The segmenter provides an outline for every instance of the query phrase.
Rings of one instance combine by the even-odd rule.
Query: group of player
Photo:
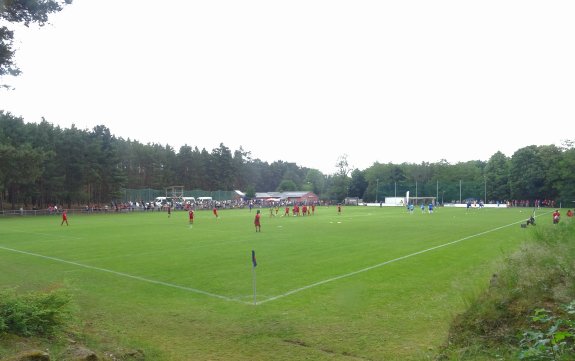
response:
[[[303,214],[303,216],[315,215],[315,205],[308,206],[303,204],[300,214],[300,209],[299,205],[294,205],[292,209],[292,216],[299,216]],[[261,232],[261,215],[260,210],[257,210],[254,221],[256,232]],[[552,214],[553,224],[558,224],[560,220],[560,213],[557,208]],[[193,225],[195,216],[194,209],[190,208],[188,212],[189,216],[189,224]],[[68,227],[69,223],[68,224],[67,210],[62,210],[62,218],[61,224],[62,226],[65,222]],[[270,217],[278,216],[279,208],[277,205],[276,207],[270,207]],[[218,209],[214,206],[212,212],[217,221],[219,218]],[[410,214],[413,214],[414,206],[411,202],[407,207]],[[286,206],[283,216],[290,216],[290,207]],[[433,205],[431,202],[428,206],[428,212],[429,214],[433,213]],[[337,214],[340,215],[342,210],[341,204],[337,204]],[[574,213],[570,208],[567,212],[567,217],[573,217]],[[420,206],[422,213],[425,213],[425,203]],[[167,212],[169,218],[171,215],[171,208],[169,207]]]
[[[303,204],[300,209],[300,206],[296,204],[291,208],[291,216],[306,216],[315,215],[315,204],[309,205],[310,206]],[[270,217],[277,216],[280,208],[276,206],[275,208],[270,208]],[[290,206],[285,206],[284,212],[283,216],[290,216]]]
[[[552,214],[553,224],[558,224],[560,220],[561,216],[559,211],[557,208]],[[569,209],[566,214],[569,219],[570,219],[574,216],[574,212],[570,209]]]
[[[193,225],[194,222],[195,212],[193,208],[189,208],[188,214],[189,216],[189,224],[192,225]],[[218,210],[215,206],[212,210],[212,212],[216,219],[217,221],[219,218]]]
[[[414,205],[415,204],[412,203],[408,204],[407,209],[409,214],[413,214],[414,210]],[[429,203],[428,207],[427,205],[428,213],[431,214],[432,214],[434,209],[434,207],[433,203]],[[420,206],[421,212],[424,213],[425,213],[426,206],[423,202]]]
[[[309,216],[315,214],[315,205],[309,205],[311,206],[303,205],[300,210],[300,205],[294,205],[292,211],[292,216]],[[257,210],[254,220],[254,224],[257,232],[261,232],[261,211]],[[189,222],[190,226],[194,225],[195,212],[193,208],[190,208],[188,212]],[[274,217],[278,215],[279,211],[279,207],[277,206],[275,207],[270,207],[270,217]],[[283,216],[290,216],[290,207],[286,205]],[[218,210],[215,206],[212,211],[216,219],[219,219]],[[338,204],[338,214],[341,214],[341,205]],[[170,217],[170,212],[168,209],[168,217]]]

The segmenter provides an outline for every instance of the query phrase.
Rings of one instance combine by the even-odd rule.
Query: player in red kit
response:
[[[560,220],[560,213],[558,209],[556,209],[554,213],[553,211],[552,217],[553,221],[553,224],[558,224]]]
[[[69,223],[68,225],[67,215],[67,211],[65,210],[63,210],[62,215],[62,220],[61,225],[63,225],[63,223],[66,223],[68,227]]]
[[[217,220],[219,218],[218,213],[218,211],[216,207],[213,208],[213,213]]]
[[[256,227],[256,232],[261,232],[260,214],[260,210],[257,210],[254,221],[255,229]]]
[[[189,211],[189,224],[193,224],[194,222],[194,211],[195,210],[191,209]]]

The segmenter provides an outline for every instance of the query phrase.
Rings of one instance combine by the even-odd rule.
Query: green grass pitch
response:
[[[345,207],[339,216],[335,207],[317,207],[314,216],[290,217],[270,217],[267,209],[262,209],[262,233],[256,233],[253,222],[255,210],[221,210],[219,220],[209,211],[197,211],[193,227],[189,226],[187,212],[173,212],[170,217],[164,212],[89,215],[69,214],[69,226],[61,225],[59,215],[0,219],[0,287],[17,287],[21,291],[66,287],[73,294],[81,327],[92,335],[89,341],[101,348],[116,342],[143,350],[149,359],[160,360],[421,360],[431,356],[444,341],[451,318],[465,308],[466,300],[488,285],[491,274],[497,271],[498,262],[528,238],[531,229],[518,226],[531,214],[531,209],[486,209],[440,208],[430,215],[417,209],[410,216],[404,208]],[[552,222],[547,210],[538,210],[538,228]],[[251,250],[255,250],[258,265],[253,272]],[[256,306],[254,302],[254,274],[256,282]]]

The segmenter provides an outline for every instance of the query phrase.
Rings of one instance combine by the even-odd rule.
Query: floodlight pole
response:
[[[487,204],[486,187],[486,177],[484,174],[484,204]]]
[[[376,179],[376,203],[378,203],[378,185],[379,179]]]

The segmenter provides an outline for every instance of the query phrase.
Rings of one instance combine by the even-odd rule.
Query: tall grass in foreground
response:
[[[517,359],[540,360],[575,360],[574,336],[575,321],[572,302],[575,298],[575,224],[570,219],[554,227],[538,227],[533,234],[533,239],[527,242],[516,252],[506,258],[499,271],[493,275],[490,287],[470,303],[467,311],[456,318],[450,329],[448,343],[439,358],[445,360],[502,360]]]

